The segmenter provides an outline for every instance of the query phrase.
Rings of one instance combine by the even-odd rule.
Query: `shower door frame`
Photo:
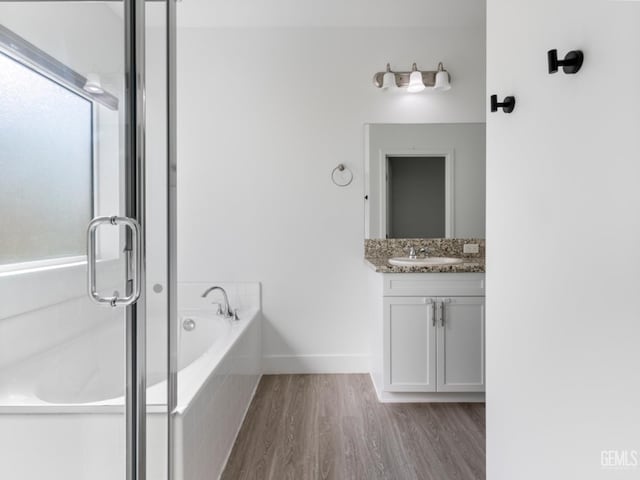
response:
[[[167,317],[166,321],[167,329],[167,456],[166,473],[169,480],[174,479],[174,413],[177,403],[177,372],[178,368],[177,333],[177,185],[176,108],[177,104],[176,73],[176,39],[177,35],[176,0],[124,0],[125,36],[125,116],[127,124],[126,133],[126,214],[143,225],[142,250],[142,296],[140,300],[127,308],[126,349],[126,480],[146,480],[146,319],[145,302],[146,258],[144,230],[146,165],[145,160],[145,138],[146,134],[145,113],[145,5],[146,1],[163,1],[166,7],[166,72],[167,106],[166,142],[167,160],[166,164],[167,192],[166,214],[167,218]]]
[[[145,117],[145,36],[146,32],[145,13],[146,0],[124,0],[125,42],[125,72],[126,164],[126,215],[137,220],[142,226],[142,295],[140,300],[127,308],[126,349],[126,480],[146,480],[146,313],[145,309],[146,275],[145,227],[146,176],[145,147],[146,128]],[[166,68],[167,102],[166,146],[167,152],[166,172],[167,203],[166,207],[167,223],[167,378],[167,456],[166,473],[169,480],[174,478],[174,413],[177,403],[177,251],[176,247],[177,227],[177,200],[176,183],[177,179],[176,116],[177,97],[176,84],[176,0],[154,0],[164,2],[166,7]]]
[[[138,221],[141,226],[141,259],[140,263],[141,295],[138,301],[126,307],[126,374],[125,397],[126,436],[126,480],[146,480],[146,276],[146,238],[145,193],[146,170],[145,141],[146,126],[145,121],[145,0],[124,0],[125,64],[125,215]]]

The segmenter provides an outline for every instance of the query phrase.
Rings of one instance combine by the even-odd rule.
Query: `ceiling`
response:
[[[485,0],[223,0],[182,0],[178,5],[178,26],[183,27],[464,27],[483,26],[485,21]],[[148,8],[150,24],[162,24],[162,9],[160,4]]]

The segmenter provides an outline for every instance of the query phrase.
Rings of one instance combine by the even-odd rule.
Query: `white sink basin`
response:
[[[464,263],[463,259],[450,257],[429,257],[412,259],[408,257],[396,257],[388,260],[390,264],[395,266],[412,267],[441,266],[439,265],[454,265]]]

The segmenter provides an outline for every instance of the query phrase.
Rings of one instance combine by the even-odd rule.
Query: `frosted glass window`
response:
[[[85,231],[93,210],[93,174],[92,103],[86,99],[6,55],[0,55],[0,265],[82,255],[86,254]]]

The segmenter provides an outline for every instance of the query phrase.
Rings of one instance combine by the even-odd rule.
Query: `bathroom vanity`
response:
[[[367,257],[366,262],[370,268],[371,315],[375,320],[372,325],[371,374],[379,399],[386,402],[425,401],[441,402],[454,401],[484,401],[485,379],[485,288],[484,261],[480,258],[463,258],[463,263],[452,266],[398,267],[389,264],[386,257]]]

